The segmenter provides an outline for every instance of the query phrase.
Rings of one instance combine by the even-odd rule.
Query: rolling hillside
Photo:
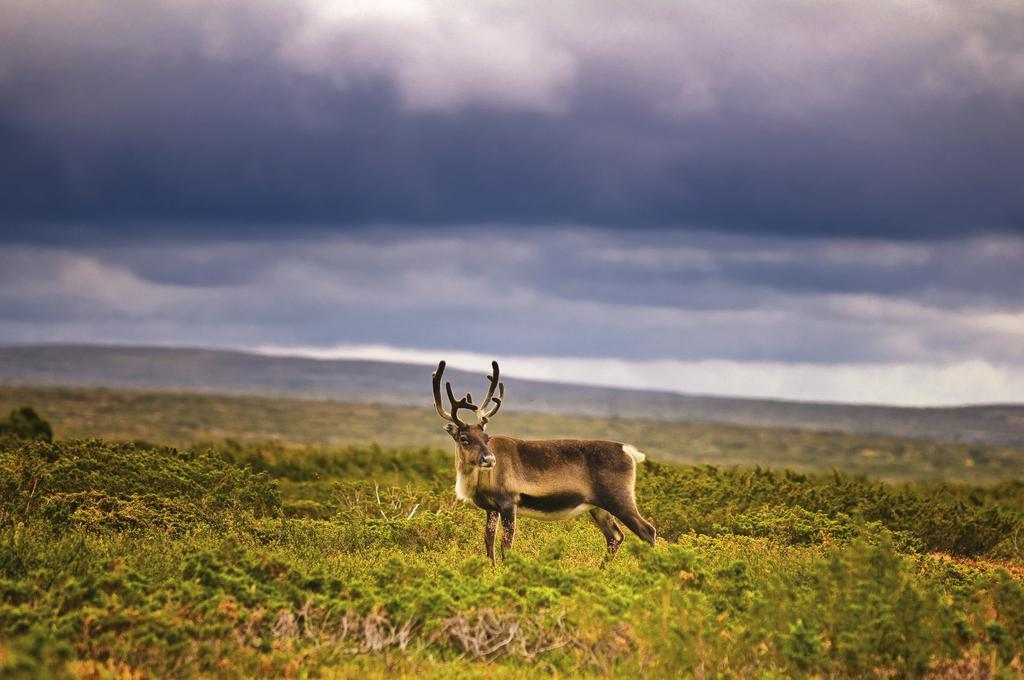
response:
[[[56,385],[243,394],[429,407],[429,366],[385,362],[274,357],[241,352],[197,349],[45,345],[0,348],[0,383],[11,385]],[[754,426],[833,430],[1018,447],[1024,446],[1024,405],[985,405],[948,408],[910,408],[711,397],[521,380],[505,375],[510,395],[506,408],[510,412],[546,412],[556,414],[687,422],[712,422]],[[449,376],[462,390],[482,385],[482,376],[451,370]]]
[[[183,448],[213,445],[230,440],[245,445],[296,448],[306,450],[372,444],[414,450],[429,446],[450,452],[451,442],[433,408],[426,406],[383,407],[378,405],[246,395],[207,394],[101,388],[0,386],[0,414],[25,403],[35,406],[52,423],[57,437],[157,442]],[[659,461],[692,464],[772,468],[824,473],[834,470],[890,481],[991,483],[1024,478],[1024,449],[890,436],[790,428],[767,428],[714,423],[677,422],[639,418],[630,419],[503,411],[489,428],[492,433],[528,438],[587,437],[633,443]]]

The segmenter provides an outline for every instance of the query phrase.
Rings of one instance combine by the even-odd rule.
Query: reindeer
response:
[[[441,399],[440,384],[446,363],[441,361],[432,376],[434,404],[439,416],[449,422],[444,426],[456,444],[456,496],[458,500],[472,503],[487,512],[484,540],[487,557],[495,564],[494,543],[499,517],[502,525],[501,556],[512,546],[515,534],[517,514],[549,521],[569,519],[587,511],[605,537],[607,549],[603,565],[614,556],[625,537],[616,518],[644,541],[655,545],[656,529],[638,512],[634,495],[636,467],[646,455],[631,445],[611,441],[566,439],[550,440],[522,440],[500,435],[490,436],[484,431],[488,421],[497,413],[505,398],[504,384],[499,381],[499,365],[493,361],[487,394],[480,405],[474,405],[470,393],[457,400],[448,381],[445,387],[452,411],[445,411]],[[459,410],[476,412],[477,424],[468,424],[459,417]]]

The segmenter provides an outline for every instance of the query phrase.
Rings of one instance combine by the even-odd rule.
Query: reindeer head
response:
[[[489,377],[489,389],[483,401],[479,406],[473,404],[471,395],[467,393],[463,398],[456,400],[450,382],[445,383],[446,393],[451,406],[451,412],[445,411],[442,405],[440,389],[441,378],[445,368],[445,362],[441,361],[432,376],[434,403],[438,414],[448,422],[444,428],[456,442],[458,460],[461,465],[467,466],[476,465],[483,469],[489,469],[494,467],[496,459],[487,446],[488,436],[485,431],[486,424],[498,411],[504,398],[504,384],[498,381],[499,371],[497,362],[492,360],[492,373]],[[468,424],[459,418],[458,413],[460,409],[474,411],[477,417],[477,424]],[[493,400],[494,406],[488,412],[487,407]],[[496,388],[499,396],[493,396]]]

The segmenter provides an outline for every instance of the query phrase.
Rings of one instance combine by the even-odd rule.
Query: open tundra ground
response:
[[[70,345],[0,346],[0,384],[66,386],[238,394],[395,405],[422,404],[432,366],[361,360],[327,360],[208,349]],[[1024,447],[1024,405],[1004,404],[922,408],[723,397],[545,382],[504,375],[511,399],[502,406],[502,416],[515,411],[682,422],[710,422],[761,427],[835,430],[991,445]],[[455,385],[479,385],[482,375],[449,368],[449,377]]]
[[[332,447],[373,443],[392,448],[449,447],[451,441],[430,403],[429,392],[405,406],[341,403],[326,401],[91,388],[26,387],[0,386],[0,414],[22,404],[35,404],[63,436],[156,442],[184,448],[196,442],[234,439],[243,442],[276,442],[291,447],[308,445]],[[1024,449],[959,443],[949,443],[889,436],[783,428],[761,428],[722,424],[508,412],[503,411],[490,430],[525,438],[581,437],[607,439],[632,443],[663,461],[782,468],[814,472],[842,471],[892,481],[989,483],[1024,477]]]
[[[967,447],[888,438],[694,425],[659,434],[662,423],[503,414],[494,431],[622,437],[649,448],[653,459],[641,465],[636,489],[640,508],[661,532],[653,550],[632,536],[608,569],[600,569],[604,540],[587,518],[550,524],[523,519],[512,553],[494,569],[482,557],[483,512],[454,503],[452,453],[438,447],[436,415],[324,403],[84,390],[4,391],[2,409],[29,396],[54,426],[56,442],[0,441],[0,673],[15,677],[373,677],[394,676],[531,677],[540,675],[654,677],[1021,677],[1024,654],[1024,488],[1020,450]],[[745,466],[790,461],[821,468],[818,457],[862,465],[889,458],[896,478],[929,481],[894,484],[833,472],[810,474]],[[719,451],[742,468],[668,463],[672,451],[688,449],[711,461]],[[339,435],[382,445],[347,446],[330,439],[330,422]],[[979,474],[986,485],[934,483]],[[102,436],[111,441],[67,439],[71,435]],[[146,440],[148,444],[116,444],[115,439]]]

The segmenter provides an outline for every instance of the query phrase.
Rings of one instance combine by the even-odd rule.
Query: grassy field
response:
[[[647,677],[1019,677],[1024,649],[1024,484],[1008,483],[995,487],[894,486],[846,477],[644,463],[637,489],[642,509],[661,531],[656,549],[631,539],[608,568],[600,569],[604,540],[589,522],[522,522],[515,549],[495,568],[482,558],[482,513],[452,502],[450,454],[443,451],[352,448],[311,452],[238,445],[203,453],[69,440],[51,444],[7,441],[0,446],[0,671],[6,677],[532,677],[541,675]]]
[[[375,442],[382,446],[402,448],[447,447],[450,442],[426,395],[422,407],[397,407],[286,399],[79,388],[15,387],[0,387],[0,413],[23,404],[33,404],[51,421],[62,436],[151,441],[182,447],[201,441],[221,441],[230,437],[244,443],[274,441],[290,446],[312,445],[334,447]],[[538,414],[504,413],[493,424],[492,431],[527,438],[570,437],[603,438],[633,443],[658,459],[669,462],[785,468],[811,472],[841,471],[891,481],[989,483],[1024,477],[1024,450],[870,435],[790,429],[757,428],[708,423],[686,423],[636,419],[630,420]]]
[[[255,677],[662,677],[729,678],[848,677],[1011,678],[1024,674],[1024,482],[1019,474],[992,485],[890,483],[834,472],[815,474],[761,468],[679,464],[649,459],[640,468],[636,490],[641,510],[660,531],[654,549],[630,536],[615,561],[602,570],[603,537],[585,516],[569,523],[522,520],[513,550],[493,568],[482,556],[483,512],[454,502],[452,454],[431,435],[418,445],[366,445],[314,444],[331,429],[351,437],[382,432],[394,412],[333,404],[53,389],[32,402],[54,423],[55,443],[0,438],[0,678]],[[843,436],[692,425],[707,454],[728,442],[746,442],[754,462],[760,446],[803,460],[844,442]],[[649,424],[525,417],[507,422],[553,432],[579,427],[660,437]],[[854,438],[864,447],[904,446],[918,457],[951,450],[906,440]],[[72,433],[145,440],[149,445],[65,438]],[[411,421],[436,431],[426,414],[410,410]],[[904,464],[923,480],[936,472]],[[211,439],[207,444],[184,446],[190,438]]]

